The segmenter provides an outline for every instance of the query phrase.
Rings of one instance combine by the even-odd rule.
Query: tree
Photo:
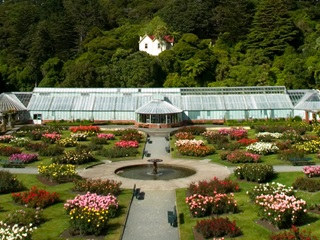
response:
[[[258,49],[260,48],[265,50],[267,55],[271,57],[275,54],[282,54],[288,44],[293,44],[298,37],[298,32],[296,28],[293,23],[288,11],[288,6],[285,0],[262,0],[259,4],[255,15],[253,20],[252,27],[248,36],[247,43],[247,49]]]
[[[221,38],[225,41],[234,44],[238,41],[244,39],[249,30],[251,23],[253,15],[254,6],[250,1],[246,0],[223,0],[220,4],[213,9],[213,14],[212,18],[213,22],[213,31],[217,34],[219,34]]]
[[[214,6],[213,1],[207,0],[198,1],[192,0],[173,0],[162,9],[159,12],[159,16],[168,24],[169,28],[177,32],[184,33],[193,33],[202,38],[209,38],[212,34],[212,29],[211,14],[211,10]]]

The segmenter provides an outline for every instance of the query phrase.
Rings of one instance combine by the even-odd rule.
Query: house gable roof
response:
[[[174,39],[173,37],[169,35],[166,35],[162,37],[164,41],[170,43],[174,43]],[[139,42],[140,43],[147,37],[153,41],[153,42],[158,39],[153,35],[148,35],[146,34],[142,37],[141,38]]]

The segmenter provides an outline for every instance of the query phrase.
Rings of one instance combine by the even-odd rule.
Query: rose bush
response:
[[[60,183],[65,182],[69,182],[79,177],[75,166],[71,164],[58,164],[54,163],[47,166],[43,165],[42,164],[38,166],[38,171],[40,175],[50,180],[51,181]]]
[[[36,161],[38,161],[38,154],[19,153],[15,153],[17,154],[13,154],[9,157],[9,161],[12,161],[19,160],[26,164],[26,163],[30,163]]]
[[[64,208],[69,216],[69,222],[71,227],[75,230],[79,230],[81,235],[85,235],[92,234],[99,235],[103,231],[107,229],[107,222],[110,217],[115,217],[117,212],[118,206],[118,200],[113,195],[109,194],[107,196],[103,196],[88,192],[87,194],[83,195],[78,195],[73,199],[69,200],[64,204]]]
[[[305,216],[307,211],[306,206],[306,202],[301,199],[297,199],[296,197],[287,195],[282,193],[283,194],[267,195],[261,195],[256,197],[255,205],[259,206],[259,214],[262,218],[267,220],[275,226],[279,228],[279,229],[284,228],[290,227],[295,224],[299,224],[299,222],[302,222]]]
[[[48,206],[52,205],[59,201],[59,197],[61,196],[55,192],[51,193],[46,191],[42,189],[38,189],[35,185],[29,191],[25,192],[16,193],[12,193],[12,198],[15,203],[27,206],[27,207],[36,208],[41,207],[39,208],[44,208]]]
[[[252,144],[251,144],[248,146],[246,148],[247,151],[262,155],[264,155],[276,153],[280,150],[279,149],[275,144],[276,143],[261,142],[257,142]]]

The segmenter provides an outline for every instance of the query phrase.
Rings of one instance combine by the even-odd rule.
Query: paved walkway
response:
[[[179,235],[178,228],[170,225],[167,220],[167,211],[173,211],[175,203],[176,197],[174,190],[164,190],[160,191],[156,190],[149,190],[145,191],[142,189],[140,190],[144,193],[144,197],[142,200],[134,199],[131,206],[127,223],[122,240],[165,240],[163,239],[172,240],[180,240]]]

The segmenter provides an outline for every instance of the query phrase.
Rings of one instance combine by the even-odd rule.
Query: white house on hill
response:
[[[162,51],[171,49],[173,45],[174,41],[173,37],[172,37],[168,35],[164,36],[161,40],[158,39],[154,36],[145,35],[142,37],[140,36],[139,46],[139,50],[142,51],[144,51],[151,55],[155,56],[159,55]]]

